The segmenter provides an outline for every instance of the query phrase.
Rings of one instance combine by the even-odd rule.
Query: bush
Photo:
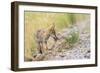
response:
[[[71,31],[69,35],[65,38],[66,42],[71,46],[73,46],[79,39],[79,32],[77,31]]]

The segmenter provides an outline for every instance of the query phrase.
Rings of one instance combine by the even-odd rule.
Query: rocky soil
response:
[[[60,38],[60,40],[54,44],[54,46],[50,49],[49,49],[47,54],[44,59],[45,60],[60,60],[75,59],[89,59],[90,57],[90,34],[86,32],[85,33],[81,33],[80,36],[79,41],[71,47],[66,44],[68,43],[64,43],[65,41],[64,40]],[[63,33],[62,34],[63,36]]]
[[[84,28],[91,27],[89,26],[89,22],[87,19],[86,22],[83,22],[80,23],[80,25],[78,25],[79,23],[74,26],[70,28],[66,28],[62,30],[62,31],[57,33],[57,37],[60,39],[56,42],[55,43],[51,37],[49,40],[49,49],[48,49],[46,54],[42,55],[41,54],[41,58],[40,56],[37,57],[40,57],[41,60],[61,60],[76,59],[89,59],[90,57],[91,52],[90,47],[90,32],[83,31]],[[71,31],[78,32],[79,30],[79,39],[73,46],[69,46],[68,43],[67,44],[64,38],[67,37],[65,36],[70,37],[70,35],[69,35]],[[83,25],[83,24],[84,23],[84,25],[84,26],[80,26]]]

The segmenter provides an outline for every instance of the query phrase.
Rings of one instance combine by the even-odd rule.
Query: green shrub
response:
[[[69,36],[65,38],[66,42],[71,46],[73,46],[79,39],[79,32],[77,31],[73,31],[68,35]]]

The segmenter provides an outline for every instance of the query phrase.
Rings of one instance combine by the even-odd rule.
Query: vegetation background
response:
[[[25,21],[24,19],[25,23],[25,27],[24,31],[25,31],[24,43],[25,47],[24,45],[25,49],[25,57],[29,57],[27,58],[31,57],[32,53],[32,50],[35,54],[36,50],[36,44],[34,39],[35,37],[34,38],[34,33],[39,29],[45,29],[49,27],[50,25],[54,23],[55,24],[55,28],[57,32],[61,31],[62,29],[67,28],[70,26],[83,21],[89,17],[89,14],[72,13],[59,13],[45,12],[37,12],[25,11],[24,16],[25,14]],[[88,28],[87,30],[89,30]]]

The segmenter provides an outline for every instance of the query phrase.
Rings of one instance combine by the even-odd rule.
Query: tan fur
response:
[[[45,29],[41,29],[37,31],[35,36],[37,45],[37,49],[38,49],[40,53],[45,53],[48,48],[47,44],[49,37],[53,36],[54,41],[58,40],[57,39],[55,28],[55,25],[53,24],[48,27],[48,28],[44,30]]]

